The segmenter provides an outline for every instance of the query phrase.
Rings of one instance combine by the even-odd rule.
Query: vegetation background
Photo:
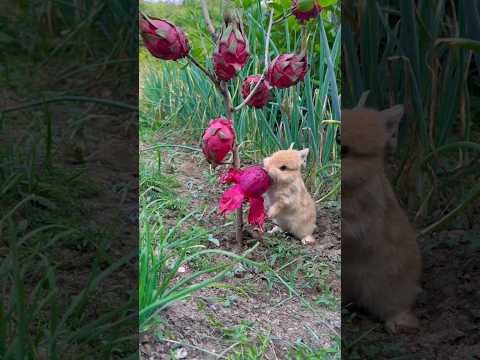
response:
[[[306,182],[318,205],[318,245],[308,249],[290,237],[265,235],[260,241],[252,234],[245,236],[244,253],[237,254],[229,246],[234,231],[232,217],[224,219],[217,215],[217,201],[223,189],[218,183],[219,169],[212,169],[205,161],[199,147],[202,133],[210,119],[224,115],[222,99],[203,74],[184,60],[174,63],[154,59],[141,44],[140,49],[140,299],[141,354],[145,358],[159,354],[170,354],[171,358],[185,354],[206,358],[251,359],[278,358],[328,359],[339,358],[340,282],[339,264],[340,208],[339,198],[340,178],[340,160],[335,138],[339,125],[340,103],[340,9],[337,1],[328,1],[319,19],[308,24],[310,34],[309,53],[310,70],[304,82],[287,90],[273,90],[271,102],[262,110],[245,108],[234,116],[243,165],[258,163],[267,155],[279,149],[309,147],[311,151],[305,176]],[[171,20],[185,31],[192,45],[192,55],[209,68],[213,44],[204,24],[199,1],[187,1],[182,4],[140,2],[140,9],[148,15]],[[240,103],[239,86],[245,76],[262,73],[267,17],[261,1],[232,1],[241,9],[252,56],[245,67],[229,85],[235,105]],[[299,49],[300,27],[291,16],[287,21],[274,25],[270,47],[270,59],[283,52],[294,52]],[[214,24],[218,26],[222,18],[224,1],[207,1]],[[277,19],[288,12],[291,1],[279,0],[273,2]]]
[[[138,211],[138,188],[136,175],[138,160],[136,131],[138,78],[137,73],[137,4],[129,1],[68,0],[64,1],[19,0],[0,3],[0,319],[0,359],[106,359],[138,357],[137,330],[137,256],[136,215]]]
[[[389,163],[388,170],[400,200],[420,234],[419,241],[424,261],[424,292],[419,300],[418,311],[421,322],[421,330],[418,334],[395,337],[386,336],[378,326],[369,322],[363,325],[357,313],[345,314],[342,323],[343,354],[349,358],[371,359],[409,357],[413,352],[421,358],[467,358],[478,350],[479,337],[470,335],[479,332],[479,327],[470,322],[472,312],[478,311],[478,297],[467,290],[480,276],[478,258],[480,247],[480,185],[478,181],[480,177],[480,72],[480,7],[478,2],[458,1],[443,1],[429,2],[377,0],[358,1],[344,0],[342,4],[342,48],[343,102],[346,108],[354,106],[364,91],[370,90],[367,106],[383,109],[395,104],[404,104],[407,113],[401,125],[396,152]],[[458,337],[453,328],[460,330],[465,336]]]

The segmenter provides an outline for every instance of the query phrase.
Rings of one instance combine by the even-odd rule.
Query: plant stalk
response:
[[[218,82],[217,80],[212,78],[213,76],[197,62],[192,58],[189,59],[206,74],[220,92],[223,98],[226,116],[234,122],[234,107],[233,107],[231,95],[228,89],[226,82],[222,81]],[[243,239],[243,205],[236,211],[236,226],[235,237],[237,245],[242,245]],[[202,13],[208,30],[210,33],[214,41],[216,41],[215,29],[210,18],[208,6],[205,0],[201,0]],[[238,148],[237,139],[236,139],[232,150],[233,160],[233,166],[235,169],[239,169],[241,165]]]
[[[207,28],[211,35],[214,41],[216,41],[215,29],[210,18],[207,4],[205,0],[200,0],[202,11],[202,12]]]
[[[234,108],[233,108],[231,96],[227,86],[226,82],[222,81],[219,88],[222,94],[226,113],[227,118],[233,120]],[[236,211],[236,224],[235,237],[237,245],[241,245],[243,241],[243,205]],[[241,167],[241,163],[239,153],[239,147],[236,139],[232,150],[233,160],[233,168],[238,169]]]
[[[204,72],[215,85],[222,95],[225,108],[225,112],[228,119],[234,120],[234,113],[240,110],[253,96],[259,87],[263,82],[265,78],[269,63],[269,48],[271,29],[273,22],[273,10],[271,10],[269,17],[269,23],[266,37],[265,52],[265,69],[260,80],[244,101],[236,107],[233,106],[231,94],[229,93],[227,82],[216,80],[210,72],[189,56],[189,58],[200,70]],[[235,234],[236,244],[241,246],[243,241],[243,205],[236,211],[236,229]],[[207,27],[215,42],[216,39],[215,29],[210,18],[209,13],[208,6],[205,0],[201,0],[202,13]],[[239,169],[241,166],[241,162],[239,154],[239,150],[238,139],[236,139],[232,150],[233,160],[232,168]],[[228,16],[230,6],[226,0],[225,12],[225,16]]]
[[[208,77],[217,88],[219,87],[219,84],[217,80],[213,74],[211,73],[202,65],[194,58],[189,54],[187,57],[192,63]]]

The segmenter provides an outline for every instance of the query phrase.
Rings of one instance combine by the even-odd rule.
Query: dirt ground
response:
[[[315,305],[315,312],[304,303],[314,301],[322,292],[321,288],[305,288],[301,298],[289,293],[288,289],[279,282],[269,283],[268,275],[257,268],[235,268],[234,273],[221,281],[222,286],[205,288],[184,301],[175,303],[159,315],[161,323],[158,327],[142,334],[140,338],[141,359],[169,359],[173,358],[198,359],[224,358],[232,353],[247,340],[260,343],[268,337],[268,349],[265,353],[266,359],[286,359],[288,348],[300,341],[315,349],[333,347],[333,336],[340,333],[340,319],[339,306],[332,307]],[[312,261],[326,268],[328,274],[323,281],[329,286],[338,305],[340,297],[340,210],[333,203],[318,204],[318,230],[316,234],[317,244],[298,257],[290,259],[297,263]],[[208,204],[209,208],[215,208],[221,190],[217,184],[207,185],[204,176],[209,167],[199,153],[178,150],[173,157],[174,163],[169,169],[182,184],[181,192],[188,189],[194,192],[191,208]],[[299,241],[284,235],[276,237],[266,234],[260,240],[246,227],[243,250],[259,241],[259,245],[252,255],[252,259],[261,262],[269,258],[283,245],[291,244],[300,251],[305,251],[305,247]],[[233,226],[229,226],[216,235],[223,249],[232,249],[233,235]],[[220,227],[226,221],[214,211],[201,224],[208,228]],[[267,223],[267,230],[273,226]],[[183,276],[189,273],[187,268]],[[140,145],[144,150],[146,145]]]

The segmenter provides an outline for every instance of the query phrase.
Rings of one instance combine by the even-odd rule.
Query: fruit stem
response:
[[[216,39],[215,29],[210,18],[207,4],[205,0],[200,0],[202,11],[202,12],[207,28],[211,35],[215,43]]]
[[[221,81],[218,88],[222,94],[227,118],[233,121],[234,109],[232,103],[232,99],[226,83],[227,82]],[[236,230],[235,235],[236,241],[236,245],[241,246],[243,241],[243,205],[236,211]],[[232,168],[239,169],[241,165],[239,154],[239,148],[237,143],[237,139],[236,139],[232,150],[233,160]]]
[[[305,55],[306,53],[308,42],[309,37],[310,35],[308,32],[306,24],[303,24],[301,27],[301,49],[300,54]]]
[[[241,245],[243,241],[243,206],[242,206],[237,210],[236,219],[236,243],[237,245]],[[233,150],[233,166],[236,170],[240,168],[240,159],[238,150],[238,146],[239,145],[235,144]]]
[[[259,81],[246,99],[235,108],[232,103],[232,98],[226,82],[217,80],[210,72],[189,55],[188,58],[202,71],[208,76],[222,95],[227,118],[234,122],[234,113],[242,108],[253,96],[259,87],[263,83],[267,73],[269,64],[269,47],[271,34],[271,30],[273,22],[273,8],[270,13],[268,29],[266,37],[265,52],[265,58],[264,63],[265,69]],[[235,237],[237,246],[242,246],[243,238],[243,207],[240,207],[236,213],[236,228]],[[201,0],[202,13],[209,32],[212,36],[215,43],[216,41],[216,33],[210,18],[207,4],[205,0]],[[232,150],[233,160],[232,167],[235,169],[240,169],[241,163],[239,153],[239,146],[236,139]],[[230,10],[231,6],[227,0],[224,10],[224,21],[227,21],[232,16]]]
[[[227,83],[221,80],[219,88],[222,94],[224,102],[226,113],[227,118],[234,121],[233,116],[234,112],[233,109],[231,96],[228,90]],[[236,241],[236,245],[241,246],[243,241],[243,205],[236,211],[236,230],[235,235]],[[238,169],[240,168],[241,164],[239,153],[239,147],[237,143],[237,139],[236,139],[232,150],[233,160],[233,168]]]
[[[288,17],[292,15],[292,11],[290,10],[278,19],[273,22],[273,24],[277,24],[282,22],[288,18]]]
[[[231,10],[231,5],[230,1],[226,0],[224,0],[224,5],[223,20],[225,24],[226,25],[227,25],[233,21],[236,17],[236,16],[235,12]]]
[[[214,75],[213,75],[204,67],[194,58],[189,54],[188,53],[187,58],[196,66],[212,81],[215,86],[215,87],[219,88],[219,84],[217,80]]]

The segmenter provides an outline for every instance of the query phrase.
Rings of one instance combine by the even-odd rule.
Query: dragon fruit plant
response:
[[[303,27],[302,36],[302,47],[299,54],[279,54],[269,66],[269,51],[270,37],[273,20],[273,9],[270,10],[268,27],[265,41],[264,68],[263,74],[247,76],[242,82],[240,90],[243,100],[237,107],[232,104],[232,99],[227,83],[231,80],[243,69],[250,57],[248,40],[240,16],[226,6],[226,10],[220,31],[217,33],[210,19],[206,0],[200,0],[205,23],[215,43],[215,47],[212,56],[213,69],[208,69],[193,58],[190,53],[190,45],[186,34],[170,21],[147,16],[141,13],[139,17],[139,29],[145,45],[152,56],[164,60],[177,60],[186,58],[206,75],[223,97],[225,109],[225,116],[212,119],[202,136],[202,151],[207,161],[213,166],[223,165],[229,154],[232,153],[232,166],[220,180],[224,184],[235,184],[223,193],[219,201],[220,214],[237,211],[236,241],[240,245],[242,240],[243,214],[242,207],[244,203],[251,203],[247,221],[263,230],[265,218],[265,212],[262,194],[270,187],[270,180],[263,167],[255,166],[241,169],[234,127],[234,113],[247,105],[258,109],[268,105],[272,86],[281,89],[293,86],[302,81],[308,69],[306,50],[306,33],[305,22],[319,15],[321,8],[317,0],[292,0],[290,15],[294,15]]]

